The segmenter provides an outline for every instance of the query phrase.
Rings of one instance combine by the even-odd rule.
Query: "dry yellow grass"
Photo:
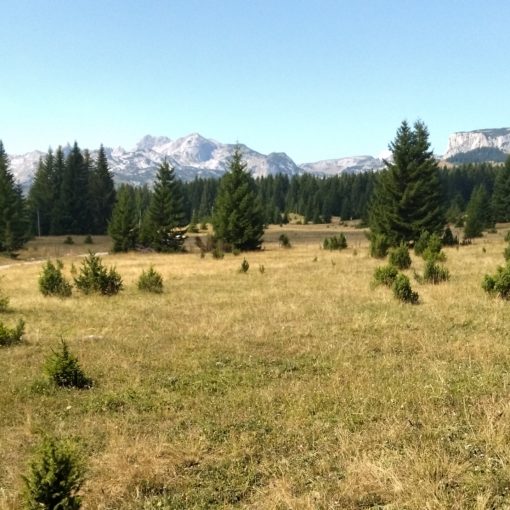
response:
[[[265,251],[245,255],[251,266],[247,274],[237,272],[244,255],[215,260],[195,252],[179,255],[136,254],[104,256],[104,264],[114,264],[126,283],[126,290],[113,298],[75,294],[70,299],[44,298],[36,287],[41,264],[16,264],[0,271],[2,288],[10,296],[12,312],[0,316],[7,325],[22,317],[26,322],[26,343],[0,350],[0,508],[18,509],[22,475],[33,448],[45,432],[76,439],[87,461],[88,468],[83,493],[84,509],[213,508],[292,509],[486,509],[510,507],[510,304],[486,296],[480,287],[481,277],[503,262],[503,233],[491,234],[469,246],[446,250],[452,280],[439,286],[420,285],[412,278],[413,270],[420,272],[424,262],[414,256],[409,276],[422,301],[417,307],[396,302],[387,288],[370,288],[373,271],[381,262],[370,258],[362,231],[335,226],[292,226],[269,229]],[[55,390],[42,383],[44,359],[62,335],[96,385],[84,391]],[[151,264],[164,276],[165,292],[161,295],[141,294],[136,288],[137,277]],[[323,237],[345,230],[350,247],[341,253],[320,250]],[[84,249],[67,256],[60,251],[68,276],[71,263],[79,266]],[[44,258],[61,246],[61,239],[38,244]],[[278,248],[277,237],[285,231],[294,245],[291,249]]]

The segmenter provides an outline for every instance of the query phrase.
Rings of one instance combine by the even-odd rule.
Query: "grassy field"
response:
[[[21,317],[27,322],[24,344],[0,349],[0,508],[20,508],[21,479],[33,450],[46,432],[75,440],[87,463],[86,482],[82,490],[84,509],[204,509],[208,508],[293,509],[510,509],[510,304],[486,296],[480,286],[483,275],[503,263],[504,229],[476,241],[470,246],[445,250],[452,280],[436,286],[417,283],[412,271],[422,272],[424,262],[415,256],[408,274],[422,301],[418,306],[399,304],[385,287],[370,288],[373,271],[382,262],[370,258],[363,231],[339,226],[291,226],[270,228],[264,251],[245,255],[251,266],[247,274],[237,272],[244,256],[227,255],[220,261],[196,252],[176,255],[136,254],[104,256],[103,263],[115,265],[125,281],[125,291],[112,298],[74,294],[70,299],[43,298],[36,285],[41,263],[2,261],[0,286],[10,298],[12,311],[1,315],[0,320],[11,326]],[[44,383],[43,361],[63,336],[95,384],[90,390],[56,390]],[[61,256],[68,276],[71,262],[78,266],[89,247],[78,241],[69,248],[59,239],[32,241],[20,260]],[[136,288],[137,277],[152,264],[163,275],[166,289],[162,295],[142,295]],[[350,247],[339,253],[319,249],[323,237],[345,231]],[[289,235],[293,248],[281,249],[276,240],[282,231]],[[108,240],[98,238],[92,249],[107,251]]]

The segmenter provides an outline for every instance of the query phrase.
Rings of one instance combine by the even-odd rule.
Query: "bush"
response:
[[[443,266],[438,265],[433,259],[429,259],[426,263],[424,271],[423,280],[430,283],[437,284],[443,281],[448,281],[450,276],[448,269]]]
[[[391,287],[397,276],[398,272],[397,268],[392,265],[388,265],[386,266],[382,266],[375,269],[374,276],[374,281],[375,285],[381,284],[386,286]]]
[[[383,258],[387,255],[390,244],[389,239],[383,234],[370,234],[370,256],[376,258]]]
[[[74,240],[73,239],[71,236],[67,236],[63,242],[63,244],[72,245],[74,244]]]
[[[84,244],[93,244],[93,240],[91,236],[92,235],[87,235],[84,240]]]
[[[454,236],[452,230],[448,227],[446,227],[446,228],[441,239],[442,245],[445,246],[454,246],[459,244],[458,236]]]
[[[289,239],[287,235],[283,233],[279,235],[278,241],[279,239],[279,245],[284,248],[291,248],[291,244]]]
[[[224,257],[224,252],[220,245],[216,245],[212,251],[212,255],[214,259],[223,259]]]
[[[4,294],[0,288],[0,312],[4,312],[8,311],[9,307],[9,297],[8,297],[5,295]]]
[[[408,269],[411,265],[411,260],[408,248],[405,243],[401,243],[398,247],[391,248],[389,252],[389,263],[399,269]]]
[[[324,249],[333,250],[341,250],[347,248],[347,241],[344,234],[340,233],[339,235],[331,237],[324,239],[323,246]]]
[[[24,329],[25,323],[21,318],[13,329],[6,326],[0,321],[0,346],[7,346],[19,343],[21,342],[24,333]]]
[[[163,293],[163,280],[161,274],[154,270],[153,266],[151,266],[147,271],[143,271],[138,280],[138,289],[142,291],[150,292],[155,293]]]
[[[508,261],[510,260],[510,243],[505,249],[503,253],[505,260]]]
[[[83,467],[75,451],[69,443],[46,438],[39,448],[35,457],[29,465],[29,474],[23,478],[25,486],[24,493],[24,508],[31,510],[57,509],[62,510],[77,510],[81,508],[81,499],[77,494],[83,482]]]
[[[405,303],[415,304],[418,303],[419,297],[418,293],[413,291],[411,287],[409,278],[405,274],[399,273],[395,279],[392,286],[393,293],[396,298]]]
[[[490,294],[498,296],[506,300],[510,300],[510,262],[504,267],[498,267],[495,275],[485,275],[481,285],[483,289]]]
[[[123,287],[122,280],[120,276],[116,271],[114,267],[110,267],[108,271],[103,265],[100,257],[91,252],[83,261],[79,276],[74,279],[77,288],[85,294],[96,293],[110,296],[118,293]]]
[[[45,296],[52,296],[67,297],[71,296],[72,290],[71,285],[65,278],[62,273],[63,265],[61,261],[57,260],[55,265],[49,259],[42,268],[42,272],[39,277],[38,283],[40,292]]]
[[[416,255],[421,256],[426,249],[427,249],[430,237],[430,234],[426,231],[422,231],[418,240],[415,242],[414,247],[414,251]]]
[[[510,242],[510,229],[505,235],[504,239],[506,242]]]
[[[442,242],[437,234],[427,235],[427,243],[425,249],[421,250],[422,245],[420,244],[419,249],[420,253],[424,260],[442,261],[446,261],[446,256],[442,250]],[[418,243],[422,243],[419,239]],[[416,251],[416,245],[415,247],[415,253]]]
[[[84,389],[92,387],[92,380],[86,377],[79,364],[77,357],[70,353],[69,349],[66,343],[62,339],[60,351],[53,351],[46,361],[45,370],[51,381],[58,387]]]
[[[247,260],[244,258],[242,263],[241,264],[239,271],[239,272],[243,273],[247,273],[247,270],[248,272],[250,266]]]

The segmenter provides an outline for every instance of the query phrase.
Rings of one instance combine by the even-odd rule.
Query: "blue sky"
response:
[[[2,3],[2,28],[0,32],[0,138],[10,154],[78,141],[81,147],[96,148],[101,144],[131,148],[145,133],[176,138],[195,131],[222,142],[241,142],[260,152],[285,151],[298,163],[337,157],[378,153],[386,148],[402,119],[422,119],[430,129],[432,147],[438,154],[444,151],[450,132],[510,126],[509,84],[510,8],[509,0],[401,0],[121,0],[7,0]]]

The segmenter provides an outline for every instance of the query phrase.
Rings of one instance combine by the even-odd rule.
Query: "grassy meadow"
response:
[[[73,246],[62,245],[62,238],[32,240],[17,261],[0,260],[0,287],[10,298],[10,312],[0,314],[0,320],[11,326],[21,317],[27,322],[24,343],[0,349],[0,509],[20,509],[21,477],[36,445],[46,433],[75,440],[88,466],[82,492],[85,509],[342,509],[510,509],[510,303],[486,296],[481,287],[481,277],[503,263],[504,228],[460,248],[445,248],[451,281],[437,285],[419,284],[412,275],[423,270],[424,261],[414,256],[408,275],[422,302],[415,306],[398,303],[386,287],[371,288],[373,270],[384,262],[370,258],[364,232],[347,226],[291,226],[269,228],[264,251],[245,254],[251,268],[245,275],[237,272],[244,257],[227,254],[223,259],[203,258],[192,244],[190,253],[173,255],[135,253],[103,256],[104,265],[115,265],[124,280],[125,290],[115,297],[85,296],[75,291],[70,299],[43,298],[36,283],[44,257],[61,257],[67,277],[87,250],[108,251],[109,239],[99,237],[90,247],[77,237]],[[43,362],[63,337],[95,385],[89,390],[54,389],[45,381]],[[162,295],[143,294],[135,287],[139,274],[152,264],[163,276],[166,288]],[[337,253],[320,249],[323,238],[344,231],[350,247]],[[292,249],[280,248],[277,239],[283,231],[290,237]]]

